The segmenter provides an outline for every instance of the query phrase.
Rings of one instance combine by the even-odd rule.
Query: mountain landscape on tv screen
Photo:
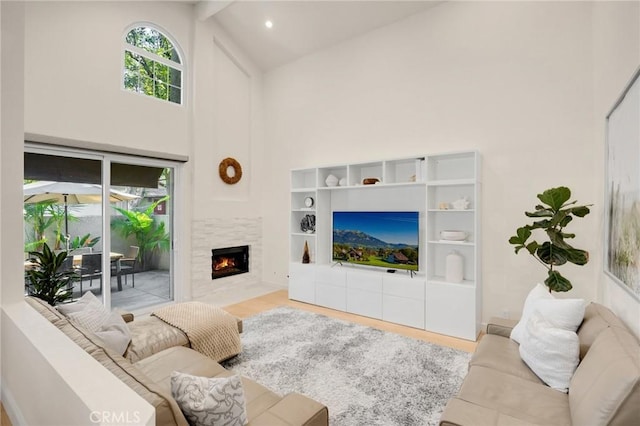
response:
[[[333,260],[335,261],[388,268],[414,270],[418,270],[418,246],[400,243],[389,243],[381,240],[361,231],[353,230],[333,230]]]
[[[397,249],[409,247],[417,250],[417,246],[398,243],[388,243],[365,233],[361,231],[351,230],[333,230],[333,243],[344,244],[355,246],[377,248],[397,248]]]

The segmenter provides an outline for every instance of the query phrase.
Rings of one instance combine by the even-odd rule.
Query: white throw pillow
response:
[[[70,310],[71,312],[65,314],[71,322],[93,333],[102,340],[105,346],[121,355],[125,353],[131,339],[130,331],[126,323],[118,312],[110,312],[103,306],[101,301],[97,298],[89,291],[77,302],[68,306],[75,305]]]
[[[121,315],[116,312],[111,312],[109,316],[106,320],[94,333],[97,336],[104,342],[105,346],[121,355],[125,353],[128,346],[131,341],[130,331],[126,323],[121,316]]]
[[[534,312],[539,312],[543,318],[553,326],[559,328],[575,332],[584,319],[585,307],[585,301],[582,299],[538,299],[533,302]]]
[[[512,330],[510,338],[518,343],[521,343],[526,325],[529,317],[533,311],[534,307],[534,302],[539,299],[554,299],[553,295],[550,294],[548,289],[545,285],[538,283],[529,293],[524,303],[522,315],[520,320]]]
[[[576,332],[553,326],[543,315],[539,310],[535,310],[531,315],[524,332],[524,336],[519,348],[521,358],[539,378],[552,388],[567,393],[570,382],[579,362],[579,339]]]
[[[171,386],[172,394],[191,426],[242,426],[247,424],[247,417],[244,393],[240,377],[236,375],[225,378],[212,378],[193,376],[185,373],[173,372],[171,376]]]
[[[66,304],[57,305],[56,309],[64,315],[67,316],[72,313],[78,312],[83,310],[89,306],[103,306],[101,301],[90,291],[86,291],[82,297],[75,302]]]
[[[93,304],[88,304],[82,310],[68,314],[67,316],[71,322],[84,328],[89,331],[93,332],[97,330],[106,322],[110,315],[110,312],[101,304],[97,305]]]

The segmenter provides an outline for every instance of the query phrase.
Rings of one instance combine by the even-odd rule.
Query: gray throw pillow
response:
[[[247,417],[244,393],[240,377],[236,375],[225,378],[211,378],[194,376],[185,373],[173,372],[171,376],[171,386],[172,394],[191,426],[242,426],[247,424]]]

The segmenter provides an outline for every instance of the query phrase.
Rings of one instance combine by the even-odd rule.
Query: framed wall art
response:
[[[605,195],[606,199],[605,222],[605,251],[604,268],[606,273],[640,302],[640,68],[639,68],[606,118],[606,182]]]

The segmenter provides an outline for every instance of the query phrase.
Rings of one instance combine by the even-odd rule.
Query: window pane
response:
[[[164,58],[180,63],[180,60],[176,50],[168,38],[158,31],[152,28],[146,27],[138,27],[131,30],[127,35],[125,39],[127,43]]]
[[[181,103],[181,89],[176,87],[170,86],[169,87],[169,96],[168,100],[171,102],[179,104]]]
[[[180,88],[182,87],[182,82],[181,71],[173,68],[169,68],[168,70],[169,74],[169,78],[168,82],[173,86]]]
[[[138,91],[139,85],[139,78],[138,74],[130,71],[125,71],[124,80],[124,87],[129,90],[136,91]]]
[[[167,85],[161,82],[157,81],[155,81],[154,90],[154,96],[161,99],[167,100],[168,93],[167,90]]]
[[[151,96],[154,96],[154,86],[153,81],[152,79],[148,77],[143,75],[140,82],[141,86],[140,88],[140,92]]]
[[[156,80],[160,81],[165,83],[169,81],[168,79],[169,73],[169,67],[160,63],[156,62],[154,62],[154,76]]]
[[[128,70],[138,72],[138,71],[140,67],[140,56],[129,51],[125,51],[125,69]]]

